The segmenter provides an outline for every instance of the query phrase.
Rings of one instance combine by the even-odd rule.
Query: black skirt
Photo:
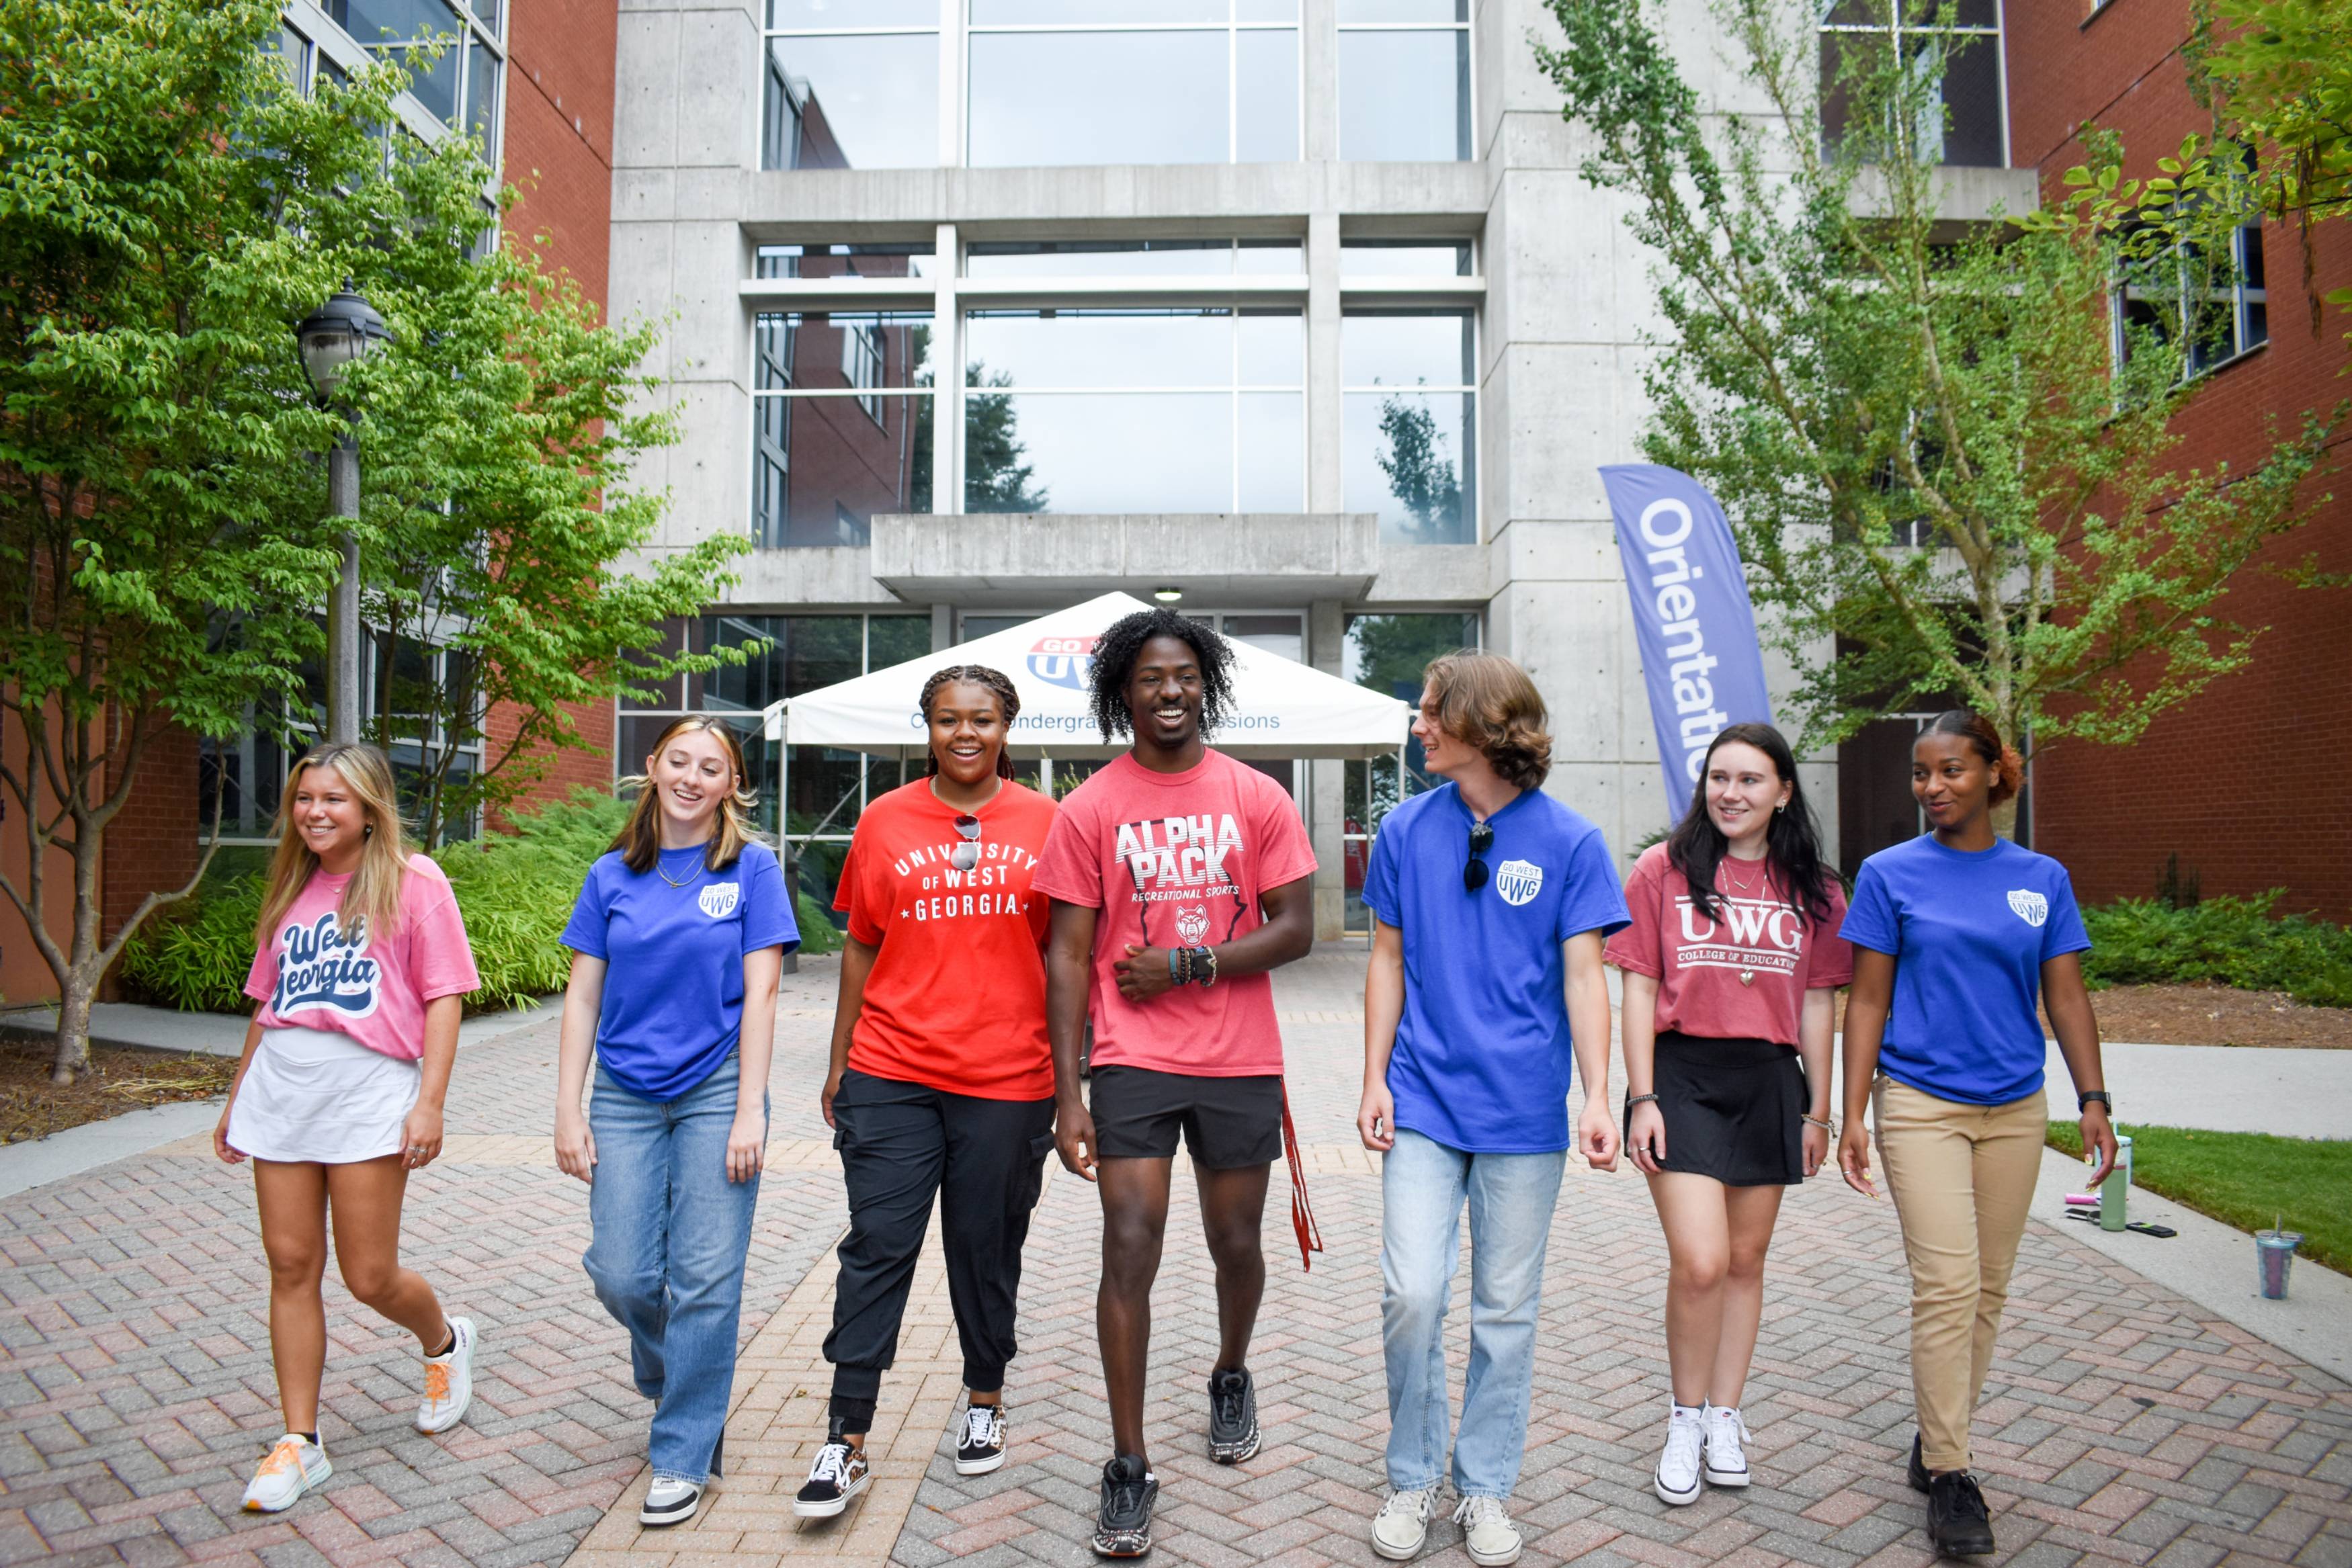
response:
[[[1717,1039],[1690,1036],[1669,1030],[1656,1035],[1653,1084],[1664,1124],[1667,1157],[1658,1162],[1661,1170],[1704,1175],[1733,1186],[1798,1185],[1803,1180],[1801,1118],[1810,1102],[1801,1054],[1792,1047],[1757,1039]],[[1629,1143],[1631,1107],[1626,1108]]]

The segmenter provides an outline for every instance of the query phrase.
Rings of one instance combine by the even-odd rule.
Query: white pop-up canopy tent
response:
[[[948,664],[976,664],[996,668],[1011,677],[1021,697],[1021,710],[1012,727],[1010,748],[1017,758],[1092,758],[1117,753],[1125,744],[1105,744],[1090,711],[1087,680],[1094,642],[1118,618],[1150,607],[1125,593],[1113,592],[971,642],[776,703],[765,709],[765,736],[793,747],[814,746],[915,760],[925,757],[928,737],[917,704],[928,675]],[[1211,738],[1218,749],[1244,759],[1370,758],[1395,754],[1404,742],[1412,710],[1406,704],[1262,649],[1234,643],[1234,710]]]

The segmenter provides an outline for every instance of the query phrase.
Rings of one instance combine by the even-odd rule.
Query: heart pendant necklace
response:
[[[1746,987],[1752,986],[1754,976],[1754,970],[1748,968],[1743,968],[1737,973],[1739,983]]]

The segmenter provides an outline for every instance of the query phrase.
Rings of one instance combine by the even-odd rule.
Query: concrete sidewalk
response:
[[[132,1048],[180,1054],[206,1054],[235,1057],[240,1054],[251,1015],[189,1012],[133,1003],[97,1003],[92,1008],[89,1034],[93,1044]],[[513,1030],[561,1016],[561,995],[543,998],[530,1007],[474,1016],[460,1023],[460,1048],[493,1040]],[[41,1005],[0,1011],[0,1035],[19,1039],[50,1040],[56,1031],[55,1005]]]
[[[2352,1136],[2352,1051],[2253,1047],[2161,1045],[2107,1042],[2101,1052],[2107,1082],[2116,1098],[2116,1120],[2126,1124],[2333,1139]],[[2047,1049],[2047,1081],[2053,1119],[2065,1119],[2073,1101],[2072,1081],[2054,1040]]]

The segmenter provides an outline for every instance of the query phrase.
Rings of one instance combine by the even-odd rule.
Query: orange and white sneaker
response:
[[[331,1466],[320,1445],[293,1432],[280,1437],[260,1465],[243,1496],[243,1507],[249,1511],[275,1512],[288,1509],[308,1491],[326,1480],[331,1474]]]
[[[477,1331],[470,1318],[453,1316],[447,1320],[453,1336],[450,1349],[442,1355],[425,1358],[425,1394],[415,1419],[416,1429],[425,1434],[439,1434],[457,1425],[469,1406],[472,1390],[471,1366],[477,1342]]]

